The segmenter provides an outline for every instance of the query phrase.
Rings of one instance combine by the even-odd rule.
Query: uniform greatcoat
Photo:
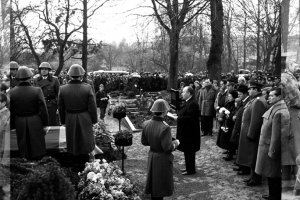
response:
[[[95,147],[95,142],[93,132],[93,124],[97,122],[97,110],[95,98],[94,93],[91,86],[78,80],[72,80],[67,84],[60,87],[58,102],[60,118],[62,124],[65,124],[66,128],[67,151],[74,155],[87,154],[93,151]]]
[[[244,166],[250,167],[254,169],[255,167],[259,140],[261,127],[263,122],[262,116],[267,111],[268,105],[264,96],[261,96],[261,93],[260,93],[254,97],[246,104],[242,119],[241,131],[240,134],[238,152],[237,160],[237,164]]]
[[[48,125],[48,114],[46,105],[42,91],[40,88],[31,86],[29,82],[22,82],[18,85],[10,90],[11,103],[10,101],[11,115],[11,129],[16,128],[17,141],[19,152],[22,157],[29,158],[33,158],[41,156],[46,153],[45,138],[44,139],[45,133],[43,127]]]
[[[261,133],[259,143],[257,159],[255,171],[258,174],[267,177],[273,178],[277,178],[281,177],[281,157],[283,158],[282,150],[287,148],[286,145],[291,137],[289,136],[290,132],[290,116],[287,107],[283,99],[273,105],[270,109],[265,112],[263,116],[263,124],[261,129]]]
[[[34,85],[41,88],[43,92],[44,97],[46,102],[47,107],[49,116],[49,125],[52,126],[56,126],[59,124],[58,121],[56,113],[58,108],[57,101],[59,89],[59,82],[58,78],[51,75],[48,75],[45,79],[41,76],[37,77],[34,81]]]
[[[173,161],[174,157],[172,153],[171,153],[174,149],[172,141],[171,129],[167,123],[165,123],[161,117],[154,116],[151,120],[148,120],[143,123],[143,129],[141,138],[141,142],[143,145],[150,146],[150,149],[148,155],[148,159],[147,176],[145,192],[146,194],[150,194],[155,197],[172,196],[174,188],[173,177]]]
[[[195,102],[193,97],[184,103],[182,108],[178,111],[177,126],[177,134],[176,138],[180,141],[180,144],[177,149],[183,152],[196,152],[201,149],[200,148],[201,139],[200,134],[199,113],[199,111],[198,104]]]

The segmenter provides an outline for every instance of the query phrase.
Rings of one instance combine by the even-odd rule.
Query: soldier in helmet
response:
[[[57,114],[58,104],[57,106],[57,101],[59,89],[59,82],[58,78],[53,76],[49,73],[52,69],[49,63],[47,62],[42,62],[39,67],[40,76],[38,77],[34,80],[34,85],[41,88],[43,92],[47,106],[49,117],[49,125],[52,126],[58,126],[59,122]]]
[[[10,67],[10,73],[9,77],[10,81],[10,88],[12,88],[16,86],[17,84],[18,86],[18,82],[16,78],[15,78],[17,71],[19,67],[18,63],[14,61],[12,61],[9,63]]]
[[[92,87],[88,84],[81,81],[83,76],[85,72],[83,68],[78,64],[74,64],[69,68],[68,74],[71,79],[66,85],[61,86],[59,91],[58,102],[59,112],[61,123],[66,126],[66,131],[67,151],[73,155],[74,161],[74,166],[76,171],[84,170],[84,164],[88,161],[89,157],[89,153],[93,151],[95,147],[95,142],[93,132],[93,124],[97,123],[97,110],[95,96]]]
[[[150,111],[154,114],[153,118],[144,122],[143,125],[143,130],[141,138],[141,143],[146,146],[150,146],[148,157],[148,173],[147,177],[145,193],[151,195],[152,200],[163,199],[164,196],[171,196],[173,192],[174,188],[173,177],[173,160],[174,158],[172,152],[176,149],[179,144],[178,140],[172,140],[171,130],[169,125],[163,121],[164,116],[166,115],[169,109],[169,105],[166,101],[162,99],[157,99],[154,103]],[[163,179],[160,177],[164,177]]]
[[[29,159],[40,159],[46,152],[44,127],[48,125],[48,114],[46,105],[44,97],[41,88],[31,86],[30,80],[33,75],[29,68],[23,66],[18,69],[16,74],[16,78],[20,84],[10,90],[10,98],[11,120],[11,129],[16,129],[18,149],[19,149],[20,156]]]

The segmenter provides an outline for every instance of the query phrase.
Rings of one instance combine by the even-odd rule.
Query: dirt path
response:
[[[215,145],[216,135],[212,137],[207,136],[202,138],[201,149],[196,155],[197,174],[190,176],[182,176],[180,170],[184,165],[183,153],[178,151],[174,152],[174,171],[175,191],[172,197],[164,198],[168,200],[174,199],[209,200],[225,200],[229,199],[234,200],[257,200],[261,199],[261,195],[267,193],[267,185],[266,180],[263,180],[263,185],[256,187],[248,187],[242,182],[248,176],[239,176],[231,169],[234,165],[233,162],[227,162],[222,159],[224,155],[222,154],[223,150],[219,148]],[[144,185],[146,177],[147,155],[149,148],[141,145],[140,140],[141,132],[134,133],[133,146],[124,148],[128,157],[125,161],[125,170],[127,174],[142,185]],[[174,129],[172,131],[174,135],[177,130]],[[143,199],[150,199],[147,197],[143,197]]]

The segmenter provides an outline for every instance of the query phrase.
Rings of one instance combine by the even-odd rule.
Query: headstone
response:
[[[171,100],[170,104],[171,108],[173,108],[175,110],[179,110],[180,101],[179,96],[179,90],[176,90],[172,88],[171,91]]]

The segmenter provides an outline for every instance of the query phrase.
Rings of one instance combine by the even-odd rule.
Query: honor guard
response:
[[[14,61],[12,61],[9,63],[10,67],[10,73],[9,77],[10,81],[10,88],[12,88],[18,85],[19,81],[16,78],[16,74],[19,67],[18,63]]]
[[[59,122],[57,112],[58,107],[57,102],[59,87],[60,86],[58,78],[53,76],[49,73],[52,69],[49,63],[47,62],[42,62],[39,67],[39,71],[40,75],[34,81],[34,85],[41,88],[46,102],[49,116],[49,125],[52,126],[58,126]]]

